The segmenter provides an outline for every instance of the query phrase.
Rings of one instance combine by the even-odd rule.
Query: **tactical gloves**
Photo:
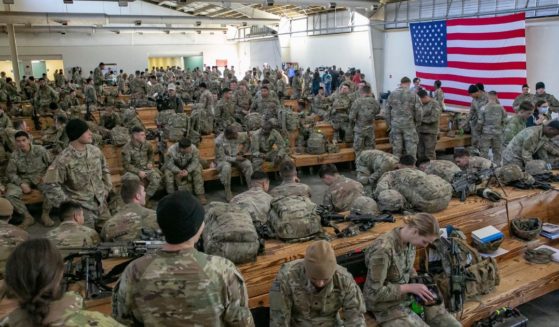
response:
[[[484,188],[486,189],[481,189],[477,191],[477,195],[484,198],[489,200],[493,202],[497,202],[502,199],[502,195],[495,191],[494,191],[489,188]]]

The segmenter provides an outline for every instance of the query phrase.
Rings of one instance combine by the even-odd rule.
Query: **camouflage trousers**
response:
[[[161,187],[162,175],[158,168],[152,169],[145,169],[146,175],[142,182],[147,182],[147,186],[145,190],[147,198],[151,198]],[[139,178],[139,175],[129,172],[128,172],[123,176],[123,180],[129,178]]]
[[[419,140],[417,148],[417,159],[425,159],[436,160],[436,150],[435,152],[437,141],[437,134],[427,133],[418,133]]]
[[[279,150],[272,150],[267,153],[263,154],[259,157],[252,157],[252,171],[263,170],[263,166],[265,162],[270,162],[276,167],[285,159],[287,155],[285,151],[283,149]]]
[[[349,120],[341,119],[334,117],[331,122],[334,130],[334,140],[337,140],[338,142],[353,143],[353,131],[350,124]]]
[[[240,161],[232,161],[234,162],[222,161],[217,163],[217,171],[219,172],[219,176],[220,180],[225,187],[230,187],[231,183],[231,179],[232,167],[233,166],[237,167],[241,172],[245,178],[247,184],[250,184],[251,176],[253,172],[252,163],[247,159]]]
[[[170,169],[164,170],[164,175],[166,190],[168,194],[174,193],[176,190],[192,192],[196,195],[202,195],[205,193],[204,186],[204,182],[202,174],[202,167],[200,164],[199,167],[193,171],[189,173],[186,177],[181,177],[169,170]]]
[[[444,304],[439,305],[424,307],[425,311],[425,321],[420,317],[409,309],[404,313],[400,317],[380,323],[380,327],[458,327],[462,326],[460,322],[445,309]]]
[[[508,147],[503,151],[502,156],[502,163],[504,167],[504,165],[515,164],[524,169],[525,165],[521,155],[514,153],[515,152]]]
[[[5,197],[12,205],[14,207],[14,211],[21,215],[26,214],[30,214],[25,204],[22,199],[23,192],[20,186],[12,183],[10,183],[7,185]],[[43,211],[50,212],[52,205],[46,197],[44,197],[43,202]],[[28,183],[32,189],[38,189],[44,194],[46,190],[43,184],[35,185],[32,183]]]
[[[489,160],[489,148],[491,148],[493,153],[493,162],[497,165],[501,165],[501,159],[503,138],[501,134],[490,135],[486,134],[481,134],[479,142],[479,148],[481,156]]]
[[[479,143],[480,139],[481,131],[480,131],[477,123],[473,124],[470,121],[471,145],[472,147],[478,149],[479,147]]]
[[[416,157],[417,153],[418,135],[416,128],[413,126],[407,128],[403,128],[396,126],[391,126],[389,137],[392,148],[392,152],[397,158],[401,157],[405,147],[405,154],[411,155]]]
[[[95,229],[97,232],[101,232],[104,225],[111,217],[110,211],[106,202],[101,205],[100,204],[96,210],[94,210],[83,207],[84,221],[84,225],[91,228]]]
[[[353,147],[356,153],[356,157],[361,151],[366,150],[375,149],[376,146],[375,141],[375,132],[371,125],[371,127],[361,128],[361,131],[355,131],[354,134]]]

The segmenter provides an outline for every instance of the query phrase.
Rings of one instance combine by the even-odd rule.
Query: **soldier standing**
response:
[[[451,314],[447,312],[443,304],[425,307],[425,321],[410,309],[413,296],[419,297],[423,301],[430,302],[434,300],[434,296],[424,284],[409,283],[410,277],[416,275],[413,265],[415,261],[416,247],[424,247],[437,239],[439,234],[439,225],[435,217],[426,213],[420,213],[404,218],[404,227],[398,227],[376,239],[366,253],[366,261],[368,268],[368,273],[363,292],[367,310],[374,314],[376,321],[383,327],[396,326],[432,326],[457,327],[461,325]]]
[[[270,195],[274,198],[284,197],[291,196],[299,196],[311,198],[311,188],[307,184],[301,183],[297,176],[297,172],[295,164],[290,160],[285,160],[280,164],[279,169],[279,174],[282,179],[282,183],[274,188],[270,191]]]
[[[353,132],[354,130],[354,140],[353,147],[357,155],[363,150],[374,149],[375,147],[375,138],[374,121],[376,117],[380,112],[380,105],[377,100],[373,97],[370,86],[364,84],[359,91],[360,97],[355,100],[352,105],[349,116],[350,124],[354,125]]]
[[[503,153],[503,165],[511,164],[515,164],[523,168],[526,163],[534,159],[534,155],[537,155],[540,160],[546,160],[548,157],[548,152],[555,156],[559,156],[559,150],[548,142],[548,141],[559,134],[559,121],[554,120],[549,123],[550,124],[531,127],[524,129],[513,138],[507,146]]]
[[[107,221],[103,227],[101,234],[102,239],[107,242],[126,241],[132,241],[141,239],[142,234],[155,235],[159,230],[156,219],[156,214],[154,210],[145,208],[146,200],[146,195],[144,187],[140,180],[134,179],[127,179],[122,182],[120,193],[121,198],[125,204],[118,212]]]
[[[504,130],[503,137],[503,145],[506,147],[511,140],[521,131],[526,128],[527,123],[528,119],[532,114],[534,110],[534,105],[529,101],[525,101],[520,104],[516,110],[517,114],[513,116],[508,120]]]
[[[258,228],[258,225],[265,225],[268,220],[268,216],[271,206],[272,196],[267,193],[269,189],[270,183],[267,174],[261,171],[255,171],[251,177],[250,189],[233,197],[230,202],[237,205],[248,212],[251,216],[253,222]]]
[[[351,126],[349,118],[349,112],[352,104],[349,95],[350,90],[348,84],[342,84],[339,91],[339,95],[333,96],[333,100],[329,117],[331,123],[334,129],[334,139],[338,142],[345,142],[349,143],[353,142],[353,131],[351,130]]]
[[[390,129],[389,136],[392,147],[392,153],[399,158],[403,153],[404,147],[406,154],[416,157],[418,140],[417,127],[421,122],[421,111],[420,109],[421,103],[417,95],[409,89],[411,82],[408,77],[403,77],[399,88],[392,92],[388,98],[385,114],[385,119],[389,129]]]
[[[4,279],[4,276],[6,261],[9,256],[18,244],[29,239],[28,233],[24,230],[18,227],[8,223],[8,222],[12,217],[14,209],[10,202],[4,198],[0,198],[0,279]]]
[[[422,111],[421,123],[418,128],[418,134],[419,138],[417,154],[417,158],[424,159],[422,158],[432,159],[432,160],[436,159],[436,147],[439,128],[439,120],[442,109],[438,101],[433,100],[423,88],[417,92],[421,102],[421,113]]]
[[[255,326],[248,305],[248,298],[244,280],[232,262],[222,257],[207,255],[196,250],[194,246],[199,240],[204,228],[204,209],[189,192],[179,191],[164,197],[159,201],[157,209],[157,221],[165,237],[166,242],[158,253],[142,256],[127,266],[113,292],[113,315],[119,321],[129,324],[135,322],[149,326],[194,325]]]
[[[479,145],[480,134],[481,132],[478,125],[479,117],[481,111],[483,107],[487,104],[488,100],[487,95],[483,92],[475,85],[470,85],[468,91],[468,92],[472,98],[471,106],[465,124],[469,124],[469,126],[471,133],[471,140],[473,149],[478,149]]]
[[[536,84],[536,93],[533,98],[533,102],[535,103],[539,101],[539,100],[543,100],[549,104],[549,107],[550,111],[555,112],[559,112],[559,100],[554,96],[552,94],[546,93],[545,89],[545,85],[543,82],[539,82],[537,83]]]
[[[95,89],[97,93],[102,94],[104,81],[104,76],[103,71],[105,67],[104,63],[100,62],[98,66],[94,69],[92,78],[94,83]]]
[[[384,173],[396,169],[398,164],[398,158],[391,154],[380,150],[363,150],[357,157],[356,162],[357,180],[364,185],[365,192],[368,196],[372,196],[378,181]]]
[[[355,199],[363,195],[363,184],[339,174],[335,165],[331,164],[321,165],[319,172],[319,176],[324,183],[328,186],[323,198],[323,206],[330,212],[338,212],[349,211]]]
[[[94,107],[97,103],[97,92],[93,83],[93,81],[91,78],[87,78],[86,83],[84,87],[84,92],[85,102],[86,108],[88,113],[95,109]]]
[[[213,96],[211,92],[207,89],[206,83],[203,82],[199,84],[199,88],[201,93],[199,97],[199,104],[200,108],[206,111],[206,113],[210,114],[212,117],[214,114],[213,109],[214,105]]]
[[[230,201],[233,196],[231,190],[231,169],[233,165],[240,169],[248,185],[250,185],[250,177],[252,174],[252,163],[244,156],[250,152],[248,138],[245,133],[240,135],[234,126],[229,126],[215,139],[217,169],[219,173],[220,180],[224,186],[225,190],[225,195],[227,202]]]
[[[479,144],[480,152],[481,156],[488,159],[489,157],[489,148],[492,148],[493,158],[493,162],[499,167],[501,163],[501,157],[503,138],[503,131],[506,123],[507,117],[506,111],[504,109],[499,103],[496,91],[490,91],[488,94],[488,103],[478,115],[479,118],[478,123],[481,134]]]
[[[131,138],[129,142],[123,146],[121,153],[124,171],[128,174],[131,174],[139,177],[141,181],[145,181],[149,184],[146,189],[146,193],[147,199],[151,199],[160,187],[162,177],[160,171],[153,165],[154,150],[150,143],[146,142],[146,137],[144,129],[139,127],[133,127],[131,131]]]
[[[33,224],[34,220],[22,200],[22,195],[31,193],[33,188],[39,189],[43,194],[46,192],[43,177],[51,161],[50,155],[42,146],[31,144],[30,138],[28,133],[24,131],[19,131],[15,133],[16,149],[11,155],[6,171],[9,181],[7,186],[6,197],[12,204],[17,212],[24,215],[24,220],[21,227],[25,228]],[[52,226],[54,223],[49,215],[52,206],[46,195],[43,204],[43,211],[41,217],[41,222],[48,227]]]
[[[85,121],[77,119],[73,119],[68,122],[65,129],[70,142],[69,146],[61,152],[47,170],[43,181],[46,185],[43,195],[49,199],[54,207],[67,200],[72,200],[79,203],[83,208],[86,227],[92,227],[96,226],[100,230],[104,222],[109,216],[106,200],[108,194],[112,188],[111,176],[104,156],[100,149],[92,144],[93,140],[93,135]]]
[[[163,168],[167,194],[171,194],[177,190],[185,190],[194,193],[204,206],[207,202],[205,195],[204,184],[202,173],[202,167],[200,163],[200,156],[199,151],[195,145],[193,145],[189,139],[183,138],[178,142],[171,146],[167,151],[165,159],[165,164]]]
[[[337,265],[334,251],[332,247],[327,241],[322,240],[314,242],[306,249],[305,258],[296,260],[283,264],[272,285],[270,292],[270,326],[275,327],[286,326],[357,326],[362,327],[366,326],[364,317],[365,307],[362,293],[351,275],[344,267]],[[340,311],[343,311],[343,322],[340,316]]]
[[[445,97],[444,93],[441,87],[442,85],[441,81],[440,80],[436,80],[434,83],[434,91],[433,91],[431,96],[434,100],[438,102],[441,108],[444,110],[445,106],[445,105],[444,101]]]
[[[265,161],[271,162],[277,167],[287,156],[286,142],[278,131],[274,129],[271,122],[268,120],[263,123],[262,128],[251,135],[251,154],[253,171],[261,170]]]

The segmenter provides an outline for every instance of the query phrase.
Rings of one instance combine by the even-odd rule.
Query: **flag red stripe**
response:
[[[446,74],[434,74],[418,71],[417,70],[416,76],[423,79],[441,80],[445,80],[471,84],[481,83],[491,85],[522,85],[526,83],[526,78],[490,78],[472,77],[456,75]]]
[[[456,68],[474,70],[486,70],[490,71],[499,70],[516,70],[514,69],[522,70],[526,70],[526,62],[512,62],[490,63],[484,63],[464,62],[460,62],[448,61],[448,68]]]
[[[492,40],[499,40],[508,39],[512,38],[525,37],[525,29],[515,29],[517,30],[512,30],[500,32],[494,32],[488,31],[484,33],[451,33],[447,34],[447,40],[451,41],[454,40],[471,40],[475,41]]]
[[[447,20],[447,26],[456,26],[465,25],[469,26],[486,25],[509,23],[524,20],[525,18],[525,13],[521,13],[517,14],[503,16],[483,18],[473,18],[457,19]]]
[[[445,93],[450,93],[458,95],[466,96],[470,96],[467,89],[460,89],[449,87],[444,87],[444,83],[442,88]],[[498,92],[498,97],[502,99],[514,99],[521,93],[519,92]]]
[[[451,47],[447,48],[447,53],[450,54],[477,55],[486,55],[490,56],[495,55],[520,54],[526,54],[526,46],[509,46],[511,47],[491,48],[473,48],[455,47]]]
[[[456,100],[445,99],[445,104],[449,105],[456,105],[465,107],[469,108],[471,104],[470,103]],[[509,112],[514,112],[512,106],[503,106],[506,111]]]

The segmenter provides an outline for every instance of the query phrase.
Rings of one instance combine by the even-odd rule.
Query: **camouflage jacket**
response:
[[[505,128],[504,133],[503,141],[504,145],[506,145],[521,131],[526,128],[526,125],[527,121],[519,116],[512,116],[508,121]]]
[[[13,128],[13,126],[12,122],[10,118],[6,113],[2,113],[1,115],[0,113],[0,129],[11,128]]]
[[[336,212],[349,211],[354,200],[363,194],[363,184],[339,174],[334,182],[329,186],[324,195],[323,204],[330,211]]]
[[[120,210],[105,223],[101,232],[102,239],[107,242],[120,241],[128,241],[139,240],[143,229],[145,233],[152,234],[159,230],[159,227],[156,220],[156,214],[155,210],[152,210],[135,203],[127,203]]]
[[[249,152],[249,142],[246,133],[239,133],[237,139],[230,140],[225,138],[224,133],[222,133],[215,139],[216,153],[216,162],[226,161],[231,162],[236,161],[236,156],[244,154]]]
[[[521,161],[525,164],[533,159],[533,156],[537,153],[540,157],[541,160],[547,160],[547,151],[556,156],[559,155],[559,151],[550,145],[549,140],[550,139],[543,134],[543,125],[526,128],[519,133],[510,141],[505,150],[505,154]]]
[[[252,98],[248,90],[245,92],[241,92],[240,90],[236,90],[233,95],[234,101],[236,105],[236,112],[238,113],[242,110],[246,110],[248,111],[251,107]]]
[[[340,114],[349,114],[350,109],[352,105],[352,103],[351,99],[348,94],[343,94],[339,93],[341,94],[336,95],[333,99],[331,107],[331,117],[334,117]]]
[[[365,326],[365,306],[362,293],[351,275],[344,267],[338,266],[331,281],[321,290],[317,290],[311,283],[305,272],[304,258],[283,264],[272,285],[270,292],[270,327],[291,326],[315,327],[356,326]],[[340,314],[340,310],[343,310],[343,320]]]
[[[252,327],[254,323],[248,304],[247,292],[243,278],[232,262],[222,257],[206,255],[194,249],[186,249],[175,252],[160,251],[155,254],[143,256],[127,266],[113,292],[113,315],[119,321],[129,324],[134,321],[147,326],[192,326],[196,325],[215,326],[227,326]]]
[[[421,110],[422,114],[421,123],[418,128],[418,132],[422,133],[431,134],[438,134],[439,130],[439,120],[442,110],[442,109],[438,101],[431,100],[426,104],[421,104]]]
[[[97,95],[94,86],[90,85],[86,85],[84,88],[84,92],[85,102],[87,104],[96,104],[97,102]]]
[[[260,129],[251,135],[251,150],[253,157],[255,157],[269,153],[271,151],[280,151],[285,150],[286,146],[286,142],[278,131],[273,128],[270,133],[267,137],[263,135],[262,129]]]
[[[505,124],[506,124],[507,116],[506,112],[503,107],[499,104],[492,104],[488,103],[481,111],[479,115],[478,125],[482,133],[488,135],[502,135]]]
[[[47,232],[46,237],[53,242],[58,249],[62,250],[63,256],[71,254],[64,250],[67,248],[84,247],[90,247],[98,244],[102,241],[95,230],[86,226],[77,223],[73,221],[63,221],[59,226]]]
[[[246,191],[237,195],[231,199],[230,203],[235,204],[250,214],[253,222],[266,223],[268,219],[268,212],[270,211],[271,203],[273,197],[262,189],[261,187],[257,186],[253,187]]]
[[[315,95],[313,98],[311,106],[312,113],[313,113],[321,117],[321,118],[325,118],[330,110],[330,108],[331,104],[330,99],[325,96],[321,95]]]
[[[533,106],[536,102],[534,95],[529,93],[527,94],[521,94],[516,97],[512,105],[514,110],[517,111],[521,103],[527,101],[533,104]]]
[[[283,197],[292,196],[305,196],[311,198],[311,188],[307,185],[302,183],[292,182],[281,182],[283,183],[272,189],[269,193],[274,199]]]
[[[95,85],[103,85],[104,83],[104,77],[103,72],[100,67],[96,67],[93,72],[93,81]]]
[[[121,153],[122,157],[123,167],[126,172],[130,172],[136,174],[140,171],[146,170],[149,163],[153,164],[154,151],[150,143],[146,142],[140,143],[133,142],[132,140],[123,146]]]
[[[156,83],[155,85],[149,85],[148,88],[148,94],[149,96],[153,96],[154,94],[163,95],[165,92],[165,87],[164,85],[160,83]]]
[[[548,102],[550,111],[557,112],[559,112],[559,100],[554,96],[548,93],[538,94],[536,93],[534,96],[534,104],[540,100],[544,100]]]
[[[439,88],[434,91],[432,95],[432,98],[439,103],[440,107],[444,109],[445,106],[444,103],[445,96],[443,91]]]
[[[116,112],[112,112],[110,115],[106,113],[103,113],[100,118],[99,122],[99,126],[109,129],[111,129],[117,126],[122,125],[122,120],[120,114]]]
[[[358,181],[365,185],[369,184],[370,180],[376,181],[386,172],[394,170],[399,160],[394,155],[380,150],[363,150],[356,159],[356,170],[358,173]]]
[[[81,296],[74,292],[66,292],[62,298],[49,304],[49,312],[43,322],[45,326],[87,327],[114,327],[123,326],[112,318],[99,312],[83,310],[83,300]],[[33,324],[28,318],[24,310],[18,308],[9,315],[7,325],[11,327],[21,327],[32,326]]]
[[[208,90],[204,90],[200,96],[199,101],[200,107],[213,114],[213,97],[212,93]]]
[[[9,178],[10,182],[18,186],[24,182],[34,185],[39,185],[51,161],[49,153],[41,145],[30,145],[30,150],[26,154],[17,148],[11,155],[6,170],[6,174]]]
[[[451,184],[455,174],[461,170],[456,164],[451,161],[445,160],[430,160],[428,165],[424,172],[430,175],[435,175],[440,177]]]
[[[192,151],[189,153],[181,153],[179,148],[179,144],[175,143],[168,149],[166,155],[165,160],[165,164],[163,169],[167,169],[174,173],[174,174],[178,173],[182,170],[186,170],[191,173],[200,167],[200,156],[198,148],[192,144],[191,147]]]
[[[35,95],[34,102],[35,106],[43,107],[47,107],[53,102],[58,102],[58,94],[49,86],[45,86],[43,87],[39,87]]]
[[[368,268],[367,278],[363,290],[367,311],[374,313],[376,321],[380,323],[393,319],[408,316],[411,297],[407,294],[400,293],[400,285],[408,283],[410,276],[416,275],[413,267],[415,259],[416,249],[411,243],[405,244],[402,241],[399,234],[401,228],[397,227],[391,231],[380,236],[373,243],[366,251],[366,256],[365,260]]]
[[[215,107],[215,115],[217,123],[222,122],[225,126],[225,122],[230,123],[235,122],[234,118],[236,107],[233,97],[230,100],[220,99],[217,103]]]
[[[0,219],[0,279],[4,279],[5,264],[9,256],[18,244],[25,241],[29,239],[28,233],[24,230],[16,226],[10,224],[6,221]]]
[[[472,126],[472,127],[477,128],[478,120],[479,120],[479,116],[483,106],[485,106],[488,102],[488,98],[486,94],[482,93],[479,98],[473,98],[471,103],[470,110],[466,119]]]
[[[402,128],[416,128],[421,122],[421,103],[418,96],[410,90],[400,87],[390,94],[388,98],[385,110],[385,119],[389,128],[395,127]]]
[[[482,157],[476,156],[471,156],[469,159],[468,168],[467,166],[466,171],[475,173],[485,169],[488,169],[492,167],[492,162],[488,159]]]
[[[271,118],[277,118],[277,113],[280,107],[279,100],[271,95],[264,97],[260,95],[255,98],[252,103],[251,107],[251,111],[261,113],[264,117]]]
[[[107,164],[105,157],[99,148],[93,145],[87,144],[84,151],[77,150],[71,145],[62,151],[48,168],[43,181],[48,187],[48,192],[53,198],[53,204],[58,204],[68,199],[79,202],[83,207],[92,210],[98,210],[100,204],[104,204],[107,195],[112,188],[111,176]]]
[[[373,128],[373,124],[376,117],[380,112],[380,105],[374,97],[370,96],[357,98],[352,104],[350,111],[349,116],[350,121],[354,123],[354,131],[358,132],[364,129],[370,128],[371,129]]]

